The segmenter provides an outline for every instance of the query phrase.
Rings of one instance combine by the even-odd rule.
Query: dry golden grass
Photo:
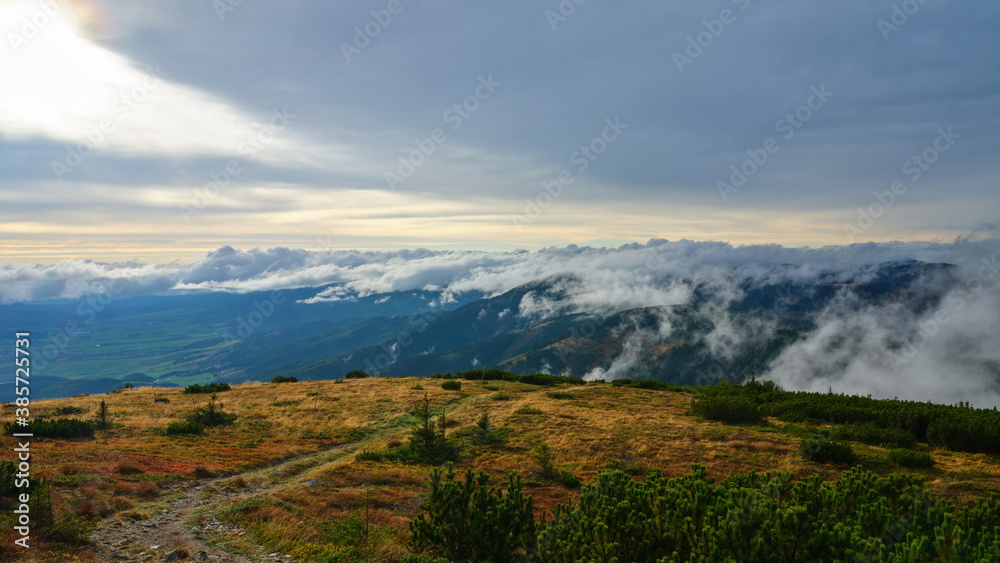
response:
[[[455,466],[456,471],[484,470],[500,482],[506,470],[520,472],[539,512],[548,511],[579,494],[540,478],[528,453],[538,442],[546,442],[556,453],[556,468],[578,474],[586,483],[616,460],[636,475],[658,469],[670,476],[685,474],[693,463],[703,464],[718,480],[743,471],[791,471],[800,477],[814,473],[833,480],[846,467],[805,463],[797,452],[800,439],[779,431],[774,421],[758,426],[733,426],[699,420],[688,414],[689,395],[600,385],[558,386],[575,397],[559,400],[546,395],[553,389],[508,382],[464,382],[461,391],[443,391],[439,380],[416,378],[372,378],[341,382],[259,383],[244,384],[217,395],[217,405],[239,417],[233,426],[209,429],[201,437],[168,437],[161,430],[210,400],[208,395],[185,395],[178,389],[138,388],[110,394],[33,402],[33,414],[56,418],[59,407],[83,407],[89,411],[73,418],[91,419],[102,399],[107,402],[115,427],[91,440],[40,440],[33,444],[35,471],[54,482],[60,494],[83,512],[105,516],[116,511],[137,513],[173,480],[193,478],[195,470],[216,475],[233,475],[290,458],[298,458],[266,477],[235,476],[217,485],[239,495],[247,488],[273,487],[269,494],[293,509],[261,508],[262,523],[258,536],[274,544],[316,541],[316,526],[323,521],[340,521],[363,512],[372,524],[389,530],[380,540],[396,548],[406,543],[406,522],[419,512],[430,467],[396,463],[355,461],[355,452],[381,449],[406,440],[413,418],[409,413],[426,394],[433,408],[446,407],[451,431],[472,426],[483,413],[489,413],[493,426],[513,429],[505,443],[469,451]],[[936,467],[911,473],[927,476],[929,487],[959,502],[969,502],[989,491],[1000,492],[1000,465],[997,457],[935,450]],[[900,469],[887,464],[885,449],[855,444],[865,466],[883,475]],[[518,414],[519,409],[537,409],[541,414]],[[493,400],[497,392],[510,396],[509,400]]]

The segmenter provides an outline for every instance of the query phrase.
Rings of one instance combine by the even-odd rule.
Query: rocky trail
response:
[[[91,537],[96,549],[97,561],[141,562],[150,561],[202,561],[223,563],[295,562],[290,555],[267,550],[248,541],[241,541],[247,533],[243,529],[221,522],[217,517],[218,511],[226,501],[235,497],[246,498],[271,495],[278,490],[301,479],[303,473],[321,464],[337,460],[355,449],[354,445],[340,445],[331,449],[282,461],[270,466],[223,477],[170,486],[160,494],[167,506],[150,518],[139,520],[118,516],[101,522]]]

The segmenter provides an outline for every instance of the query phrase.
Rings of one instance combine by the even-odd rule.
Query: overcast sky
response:
[[[948,242],[970,232],[994,231],[1000,219],[1000,34],[1000,4],[989,1],[910,0],[634,2],[594,0],[476,2],[389,0],[348,2],[237,0],[0,0],[0,260],[48,264],[67,257],[160,262],[198,259],[217,248],[393,249],[408,248],[507,250],[569,244],[610,245],[659,238],[817,246],[891,240]]]

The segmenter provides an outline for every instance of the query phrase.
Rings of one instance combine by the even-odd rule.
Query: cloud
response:
[[[43,5],[61,6],[57,3],[13,2],[0,5],[0,20],[15,23],[7,37],[24,35],[23,41],[8,49],[0,49],[0,64],[7,84],[0,92],[0,138],[19,143],[42,139],[66,144],[54,162],[66,168],[52,171],[61,178],[93,154],[108,154],[127,158],[154,155],[160,158],[195,157],[226,157],[248,162],[254,159],[274,167],[341,168],[351,165],[352,150],[328,143],[319,144],[295,131],[296,109],[285,106],[266,107],[251,112],[237,107],[219,95],[176,81],[175,70],[158,63],[139,63],[88,39],[68,6],[59,8],[34,35],[23,32],[21,22],[44,13]]]
[[[607,368],[599,367],[595,368],[582,377],[587,381],[611,381],[630,377],[634,368],[638,365],[642,358],[642,353],[649,344],[660,341],[655,334],[650,331],[636,328],[635,330],[625,332],[621,353],[616,356]]]
[[[790,388],[951,402],[967,400],[991,406],[999,396],[1000,347],[995,339],[1000,332],[1000,240],[985,232],[951,242],[870,243],[813,249],[654,239],[647,243],[600,248],[580,246],[552,247],[533,252],[438,251],[426,249],[391,251],[310,251],[282,247],[242,250],[225,245],[193,263],[149,264],[135,261],[106,263],[66,260],[50,266],[0,264],[0,300],[7,303],[112,292],[121,296],[186,292],[246,292],[290,288],[316,288],[313,296],[302,299],[307,304],[377,295],[384,301],[393,292],[423,290],[438,292],[440,304],[458,296],[493,296],[534,281],[517,306],[499,313],[536,321],[567,313],[584,313],[599,318],[624,310],[652,307],[657,321],[640,325],[631,317],[612,329],[622,341],[622,352],[607,366],[586,374],[588,379],[615,378],[635,371],[645,352],[680,337],[698,339],[720,363],[731,360],[773,335],[779,318],[796,314],[807,295],[781,289],[790,284],[823,290],[849,285],[855,287],[883,278],[885,264],[915,260],[956,265],[912,281],[904,294],[871,301],[851,291],[836,291],[820,310],[810,309],[798,320],[806,330],[778,354],[762,375]],[[760,287],[776,290],[775,306],[752,316],[739,311],[741,301]],[[678,305],[697,305],[697,329],[672,307]]]
[[[194,263],[105,262],[65,260],[53,265],[22,265],[6,262],[0,268],[0,297],[4,302],[78,297],[111,280],[130,280],[132,294],[189,291],[244,292],[341,284],[332,294],[361,296],[411,290],[429,290],[443,293],[495,295],[536,280],[568,276],[556,285],[563,294],[558,308],[605,314],[634,307],[689,303],[697,289],[722,306],[741,297],[745,284],[776,283],[784,279],[802,281],[850,276],[857,281],[873,274],[878,263],[914,259],[929,262],[952,263],[976,270],[1000,250],[1000,239],[990,237],[979,240],[962,239],[955,242],[869,243],[812,249],[762,245],[734,246],[723,242],[668,241],[654,238],[647,243],[600,248],[571,245],[534,251],[446,251],[423,249],[388,251],[313,251],[283,247],[243,250],[224,245]]]
[[[994,116],[1000,114],[996,68],[998,6],[992,2],[928,3],[886,42],[875,23],[892,15],[889,7],[856,0],[832,6],[730,2],[684,3],[638,2],[628,7],[589,2],[553,31],[539,5],[523,0],[494,4],[416,3],[407,5],[352,61],[345,60],[340,43],[350,43],[385,2],[335,3],[315,1],[240,6],[220,20],[211,3],[152,0],[126,8],[103,0],[65,0],[65,12],[24,45],[0,50],[5,87],[0,92],[0,151],[4,155],[0,218],[15,233],[21,250],[7,257],[66,256],[54,232],[93,257],[109,260],[125,245],[162,246],[141,256],[172,256],[219,246],[307,246],[320,234],[336,234],[339,248],[390,248],[447,243],[456,247],[539,246],[606,239],[618,242],[659,236],[791,244],[846,242],[842,227],[901,175],[901,165],[932,143],[941,126],[963,135],[863,236],[869,240],[947,238],[998,218],[993,161],[1000,142]],[[172,247],[143,227],[163,224],[230,159],[252,155],[247,139],[266,137],[275,108],[297,116],[259,151],[228,192],[215,199],[193,225],[173,230]],[[719,198],[715,185],[772,135],[783,147],[726,203]],[[388,192],[384,175],[440,127],[449,136],[395,192]],[[671,60],[725,8],[739,15],[682,73]],[[774,125],[806,102],[812,87],[823,85],[836,94],[787,141]],[[565,169],[574,180],[533,222],[516,232],[512,221]],[[480,76],[492,74],[502,85],[455,129],[444,115],[475,92]],[[82,165],[56,183],[52,168],[98,129],[98,146]],[[631,126],[594,161],[579,156],[615,115]],[[0,4],[21,7],[0,17],[0,34],[21,33],[21,16],[34,14],[44,2],[25,0]],[[107,29],[90,31],[73,7],[90,6]],[[45,205],[26,205],[24,192],[44,193]],[[218,213],[227,227],[204,228],[208,215]]]
[[[974,271],[965,273],[958,285],[950,288],[936,305],[921,313],[897,304],[870,305],[847,293],[834,301],[816,318],[816,328],[802,339],[784,350],[773,362],[764,377],[792,389],[836,392],[880,397],[953,403],[965,400],[986,408],[1000,404],[1000,348],[996,340],[1000,330],[1000,280],[992,270]]]

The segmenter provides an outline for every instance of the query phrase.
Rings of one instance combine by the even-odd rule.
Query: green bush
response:
[[[542,386],[549,386],[562,383],[581,385],[585,384],[583,378],[566,376],[546,374],[529,374],[520,376],[520,383]]]
[[[890,462],[904,467],[913,468],[928,468],[933,466],[935,462],[930,454],[906,449],[894,449],[889,451],[888,458]]]
[[[491,394],[491,399],[495,401],[506,401],[511,399],[511,396],[505,393],[496,393],[492,395]]]
[[[91,543],[90,537],[93,533],[100,521],[99,517],[89,517],[68,513],[59,518],[52,526],[50,534],[50,540],[59,544],[85,546]]]
[[[227,413],[223,411],[221,404],[217,407],[215,402],[216,396],[213,394],[207,407],[199,407],[187,415],[186,419],[190,422],[207,427],[223,426],[231,424],[239,417],[233,413]]]
[[[690,473],[670,480],[657,470],[641,481],[617,468],[601,472],[594,481],[583,486],[578,499],[558,506],[552,516],[533,526],[529,498],[524,496],[514,473],[508,477],[506,501],[502,491],[488,487],[488,476],[466,474],[466,483],[442,479],[439,471],[432,475],[431,492],[421,514],[411,522],[411,548],[443,556],[450,561],[543,561],[547,563],[679,561],[996,561],[1000,546],[1000,506],[995,497],[980,499],[973,507],[957,508],[920,487],[921,478],[899,474],[882,477],[856,467],[843,472],[834,482],[825,482],[816,474],[796,482],[791,473],[761,474],[752,472],[733,475],[719,483],[708,475],[704,466],[694,465]]]
[[[702,394],[695,397],[692,406],[692,412],[697,415],[709,420],[714,420],[732,424],[737,423],[748,423],[759,422],[761,418],[757,405],[748,398],[733,394]]]
[[[548,479],[556,478],[558,474],[554,466],[555,460],[555,452],[546,442],[540,442],[534,446],[529,453],[529,457],[538,465],[538,471],[541,476]]]
[[[33,524],[40,524],[43,528],[53,525],[53,518],[51,496],[49,483],[36,476],[25,476],[18,467],[19,463],[10,459],[0,460],[0,503],[8,510],[21,504],[18,499],[20,494],[30,491],[30,495],[28,505],[30,517]],[[24,488],[15,485],[28,485]],[[26,478],[26,483],[20,481]]]
[[[270,381],[273,383],[291,383],[298,382],[297,378],[293,376],[276,376]]]
[[[270,406],[277,407],[282,407],[297,406],[301,404],[301,400],[282,400],[280,401],[276,401],[270,404]]]
[[[25,427],[16,426],[12,423],[6,423],[4,432],[9,435],[14,432],[33,433],[35,438],[64,438],[68,439],[81,438],[94,438],[95,424],[91,422],[65,418],[50,420],[38,418]]]
[[[304,439],[323,440],[330,440],[334,437],[330,433],[311,430],[305,430],[300,434],[300,438]]]
[[[443,555],[450,561],[474,561],[509,562],[527,560],[535,545],[535,523],[531,497],[523,493],[519,477],[510,473],[505,487],[492,487],[486,474],[481,472],[475,476],[471,470],[466,471],[464,483],[455,481],[455,474],[449,466],[446,476],[436,468],[432,473],[426,503],[421,506],[422,512],[410,522],[410,546],[415,551]]]
[[[87,412],[87,408],[72,406],[68,406],[64,407],[61,407],[55,410],[57,413],[63,415],[70,415],[83,414]]]
[[[399,559],[399,563],[452,563],[447,559],[428,555],[426,554],[419,553],[415,554],[405,554]]]
[[[226,383],[212,383],[203,385],[196,384],[185,387],[184,392],[188,394],[210,393],[214,393],[231,390],[231,386]]]
[[[354,379],[367,378],[371,376],[368,373],[362,370],[353,370],[344,375],[344,379]]]
[[[829,462],[840,463],[855,463],[856,457],[850,445],[847,443],[823,439],[809,439],[802,442],[799,448],[799,452],[803,459],[819,463],[825,463]]]
[[[417,419],[411,428],[410,436],[406,444],[389,448],[383,451],[361,451],[355,458],[360,461],[397,461],[407,463],[423,463],[435,465],[454,460],[458,454],[458,448],[454,441],[446,436],[447,421],[443,410],[436,418],[425,395],[420,405],[412,413]]]
[[[372,526],[360,514],[352,514],[341,520],[330,519],[321,523],[318,527],[322,540],[340,546],[362,548],[368,545],[372,535]]]
[[[567,400],[578,399],[577,395],[571,393],[561,392],[554,392],[547,392],[546,395],[547,397],[558,400]]]
[[[835,429],[833,437],[838,440],[850,440],[875,445],[893,446],[901,448],[913,448],[916,444],[916,438],[909,432],[896,428],[888,428],[879,426],[871,422],[862,423],[848,423],[840,425]]]
[[[486,368],[484,369],[475,369],[459,373],[454,376],[451,373],[443,374],[447,377],[460,377],[467,380],[496,381],[504,380],[510,376],[521,377],[501,369],[493,368]]]
[[[445,390],[461,390],[462,386],[461,381],[454,379],[448,379],[441,383],[441,388]]]
[[[170,423],[166,429],[166,435],[201,435],[206,427],[226,426],[233,423],[237,418],[237,414],[224,412],[221,405],[216,405],[216,395],[212,394],[208,405],[204,407],[197,407],[185,417],[184,421]]]
[[[585,383],[583,378],[539,373],[535,374],[521,375],[495,368],[486,368],[484,369],[475,369],[453,375],[449,372],[445,374],[434,374],[434,378],[446,378],[457,377],[468,380],[521,382],[527,384],[543,386],[549,386],[561,383],[567,383],[581,385]]]
[[[995,409],[975,409],[966,404],[944,405],[894,399],[881,399],[830,393],[798,392],[785,391],[772,382],[751,380],[740,386],[721,384],[701,389],[700,395],[733,395],[742,397],[759,406],[761,416],[773,416],[787,422],[836,423],[870,423],[882,429],[895,429],[907,433],[917,441],[964,452],[1000,454],[1000,412]],[[900,435],[895,438],[906,440]]]
[[[203,433],[204,429],[204,425],[194,422],[185,420],[170,423],[166,429],[166,435],[199,435]]]
[[[626,378],[613,380],[611,384],[616,387],[624,387],[651,390],[689,393],[692,389],[675,385],[654,380],[643,379],[641,380],[634,380]]]
[[[556,477],[556,481],[565,487],[573,489],[580,487],[582,482],[580,477],[568,471],[564,470],[559,472],[558,476]]]
[[[356,461],[370,461],[377,462],[382,461],[386,459],[386,455],[384,452],[380,452],[371,450],[364,450],[355,455]]]
[[[984,499],[975,508],[956,510],[918,487],[919,479],[897,474],[884,477],[856,469],[845,471],[834,483],[824,483],[817,474],[795,484],[790,473],[767,475],[753,473],[737,474],[718,485],[701,466],[695,466],[690,474],[669,480],[657,471],[641,482],[618,470],[605,471],[582,489],[579,500],[559,507],[537,536],[538,559],[550,563],[575,563],[581,561],[643,562],[648,561],[882,561],[995,560],[1000,539],[1000,530],[993,525],[1000,516],[1000,507]]]

